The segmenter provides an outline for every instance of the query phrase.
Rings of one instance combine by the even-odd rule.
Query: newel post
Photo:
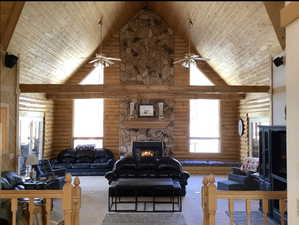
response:
[[[80,217],[81,199],[81,187],[79,186],[80,184],[80,180],[77,176],[74,181],[73,194],[73,207],[74,205],[73,213],[73,217],[74,225],[80,225]]]
[[[71,174],[66,174],[65,179],[66,184],[65,182],[63,189],[63,200],[62,205],[63,203],[64,217],[64,225],[74,225],[72,222],[73,208],[72,203],[73,205],[73,186],[71,183],[72,179]]]
[[[202,184],[201,193],[201,199],[203,214],[203,223],[201,224],[205,225],[209,225],[208,222],[208,204],[207,199],[208,201],[207,197],[208,199],[207,193],[208,189],[207,184],[208,186],[209,181],[208,177],[204,177],[203,181],[202,182],[203,186]]]
[[[208,225],[215,225],[215,217],[217,205],[216,191],[215,178],[213,175],[211,175],[208,177],[207,194],[207,198],[208,216]]]

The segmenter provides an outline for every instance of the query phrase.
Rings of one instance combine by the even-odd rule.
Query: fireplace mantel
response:
[[[170,121],[168,120],[126,120],[128,121],[123,121],[123,125],[122,123],[123,128],[167,128],[169,124]]]

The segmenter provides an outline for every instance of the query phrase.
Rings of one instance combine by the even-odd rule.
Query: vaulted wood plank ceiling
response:
[[[279,53],[281,49],[270,19],[262,2],[211,2],[213,1],[205,2],[194,1],[192,2],[151,2],[152,8],[163,17],[170,26],[177,28],[179,32],[184,33],[187,37],[188,29],[187,18],[190,17],[194,24],[192,30],[191,39],[194,46],[202,56],[210,58],[209,64],[230,84],[251,84],[247,76],[250,75],[254,76],[254,71],[269,59],[270,55]]]
[[[143,7],[143,3],[133,2],[66,2],[26,2],[16,28],[9,46],[8,51],[20,56],[21,83],[63,83],[85,59],[94,52],[99,43],[99,25],[97,24],[101,16],[104,15],[103,34],[104,38],[112,30],[116,30],[126,23],[131,16],[134,16],[137,11]]]
[[[137,2],[26,2],[8,49],[12,53],[19,54],[21,63],[21,83],[62,83],[83,63],[85,58],[93,53],[99,43],[99,29],[97,22],[102,14],[104,17],[103,36],[114,33],[143,7],[145,3]],[[186,36],[188,31],[187,18],[191,17],[194,23],[191,36],[191,40],[195,48],[202,56],[211,58],[210,65],[230,84],[253,84],[248,77],[259,67],[265,68],[269,66],[264,63],[269,60],[270,55],[278,53],[281,49],[270,20],[262,2],[147,2],[172,27],[174,31]],[[262,77],[269,71],[259,69],[260,84],[268,85],[267,78]]]

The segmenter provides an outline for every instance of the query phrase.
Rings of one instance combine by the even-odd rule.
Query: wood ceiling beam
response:
[[[265,93],[270,91],[270,86],[199,86],[179,87],[160,85],[151,86],[139,85],[86,85],[54,84],[20,84],[20,91],[23,93],[44,93],[49,94],[72,93],[84,94],[89,93],[95,93],[109,95],[118,94],[123,95],[130,94],[128,95],[141,94],[151,94],[155,93],[160,94],[171,94],[180,95],[197,94],[226,93]]]
[[[100,98],[108,98],[125,99],[131,98],[154,99],[160,99],[162,94],[158,93],[130,93],[132,94],[124,93],[59,93],[57,94],[47,94],[47,98],[52,99],[66,100],[71,99],[77,99]],[[200,93],[196,94],[173,94],[163,93],[163,98],[170,99],[177,99],[175,100],[182,99],[218,99],[230,101],[245,99],[246,95],[244,94],[230,94],[224,93],[220,94],[216,93],[212,94],[204,94]]]
[[[280,14],[280,23],[281,27],[286,27],[286,26],[294,21],[299,18],[299,2],[290,2],[290,3],[285,6],[285,7],[281,9]]]
[[[5,25],[4,32],[2,35],[1,40],[1,44],[3,48],[4,51],[6,51],[8,47],[10,41],[14,31],[19,18],[24,6],[25,2],[26,1],[16,1],[11,11],[7,24]]]
[[[276,34],[279,41],[280,45],[282,49],[285,49],[285,30],[282,26],[281,28],[280,19],[280,12],[281,10],[284,6],[284,1],[279,1],[275,2],[269,1],[265,1],[263,2],[268,15],[271,21]]]

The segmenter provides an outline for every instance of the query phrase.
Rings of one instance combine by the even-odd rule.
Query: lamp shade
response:
[[[26,161],[26,165],[36,165],[40,162],[37,161],[39,161],[37,156],[34,154],[30,154],[27,159]]]

